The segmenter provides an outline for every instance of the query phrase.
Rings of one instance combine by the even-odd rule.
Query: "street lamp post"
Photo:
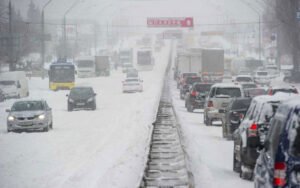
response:
[[[42,21],[41,28],[42,32],[41,37],[42,42],[41,49],[41,56],[42,60],[41,64],[43,68],[44,67],[45,57],[45,35],[44,20],[44,10],[49,4],[52,0],[48,0],[48,2],[43,6],[42,11]]]

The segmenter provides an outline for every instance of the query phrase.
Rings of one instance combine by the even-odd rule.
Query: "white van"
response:
[[[1,72],[0,75],[0,87],[3,91],[6,99],[13,98],[20,98],[24,97],[29,96],[28,82],[24,71],[16,71],[12,72]]]

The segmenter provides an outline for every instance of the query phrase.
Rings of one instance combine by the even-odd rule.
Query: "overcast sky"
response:
[[[257,14],[245,4],[246,0],[166,0],[53,0],[45,10],[45,15],[46,19],[62,19],[64,13],[74,2],[78,2],[72,10],[67,16],[67,18],[78,19],[92,19],[100,21],[110,19],[114,17],[127,17],[139,23],[139,20],[142,20],[147,17],[163,16],[178,17],[190,16],[194,17],[196,23],[221,23],[233,19],[237,22],[250,22],[258,20]],[[26,16],[26,11],[31,0],[16,0],[12,0],[12,2],[21,12],[23,16]],[[40,7],[41,7],[49,0],[32,0],[35,3]],[[256,9],[262,10],[262,8],[248,0]]]

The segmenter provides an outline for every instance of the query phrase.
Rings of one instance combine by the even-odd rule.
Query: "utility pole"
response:
[[[48,0],[48,2],[43,6],[42,11],[42,17],[41,32],[42,30],[41,37],[41,56],[42,60],[41,65],[42,69],[44,67],[45,57],[45,35],[44,20],[44,10],[46,7],[52,0]]]
[[[95,23],[94,28],[94,46],[95,50],[94,51],[96,57],[97,54],[97,47],[98,43],[97,45],[98,35],[98,27],[97,23]]]
[[[9,62],[9,71],[15,71],[16,66],[15,65],[13,59],[13,42],[12,25],[12,10],[11,1],[9,1],[9,8],[8,6],[9,10],[9,42],[8,46]]]

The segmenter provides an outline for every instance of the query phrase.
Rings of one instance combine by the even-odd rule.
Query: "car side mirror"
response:
[[[11,110],[10,109],[6,109],[6,112],[11,112]]]
[[[66,97],[70,96],[68,95],[70,94],[66,94]]]
[[[96,94],[98,93],[94,93],[94,96],[98,95]]]

